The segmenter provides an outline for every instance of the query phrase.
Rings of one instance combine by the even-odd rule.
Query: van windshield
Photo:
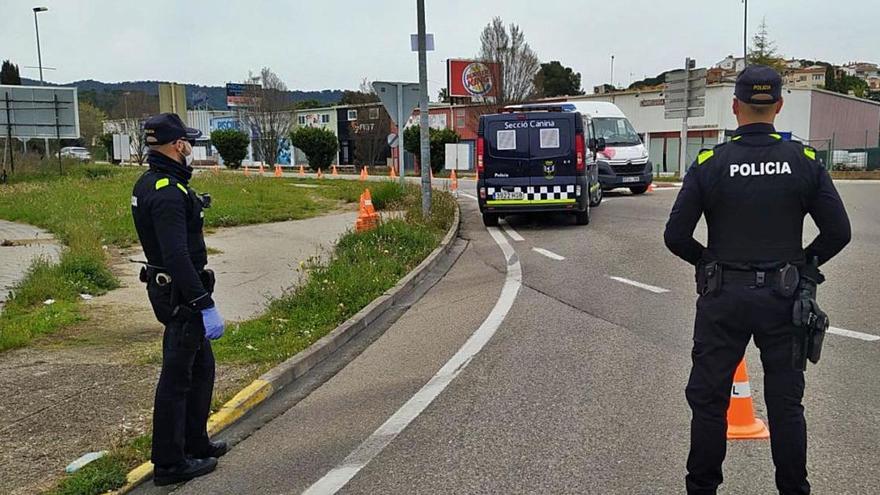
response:
[[[595,131],[596,138],[604,138],[607,146],[619,146],[636,145],[641,144],[640,138],[626,118],[595,118],[592,120]]]

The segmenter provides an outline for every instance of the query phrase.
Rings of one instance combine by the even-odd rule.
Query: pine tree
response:
[[[753,37],[752,44],[748,54],[748,62],[751,64],[765,65],[773,68],[781,72],[785,67],[783,59],[777,52],[775,43],[769,37],[766,21],[766,18],[763,18],[758,31]]]
[[[2,64],[2,68],[0,68],[0,84],[13,85],[21,85],[21,81],[18,66],[6,59]]]

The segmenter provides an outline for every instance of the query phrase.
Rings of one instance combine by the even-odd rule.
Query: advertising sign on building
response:
[[[500,64],[482,62],[471,60],[461,60],[449,59],[447,66],[447,85],[450,97],[460,97],[483,98],[498,96],[500,73]]]
[[[252,106],[252,96],[260,87],[260,85],[254,84],[232,83],[226,83],[227,107],[231,108],[236,107],[243,107]]]

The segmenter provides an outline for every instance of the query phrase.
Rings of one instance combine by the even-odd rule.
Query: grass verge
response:
[[[99,295],[116,287],[117,282],[108,269],[107,246],[126,247],[138,242],[129,207],[132,186],[144,169],[113,166],[70,164],[62,176],[48,163],[41,168],[17,169],[12,184],[0,187],[0,218],[36,225],[52,232],[67,246],[57,266],[40,260],[31,267],[26,277],[17,285],[0,318],[0,352],[25,345],[36,336],[49,333],[81,318],[75,303],[81,293]],[[352,181],[312,181],[251,177],[230,173],[202,173],[193,178],[192,187],[201,192],[211,192],[215,206],[206,213],[206,227],[210,228],[310,218],[332,211],[342,203],[356,202],[365,184]],[[380,209],[403,198],[403,187],[389,183],[370,183],[375,206]],[[50,310],[42,306],[47,299],[67,303]],[[295,184],[310,186],[305,188],[291,186]]]
[[[450,194],[435,191],[431,217],[425,218],[421,215],[419,190],[416,185],[397,191],[399,198],[388,203],[389,208],[406,211],[403,219],[383,222],[376,229],[362,233],[349,233],[342,237],[330,259],[323,263],[314,262],[301,267],[307,280],[299,287],[271,303],[267,311],[259,317],[228,328],[224,337],[212,344],[215,357],[219,363],[260,363],[265,369],[281,362],[308,347],[394,285],[434,250],[450,227],[454,216],[455,200]],[[140,437],[134,442],[144,442],[139,449],[128,444],[113,450],[111,454],[63,480],[58,489],[49,493],[53,495],[95,495],[124,486],[126,472],[149,459],[149,437]]]

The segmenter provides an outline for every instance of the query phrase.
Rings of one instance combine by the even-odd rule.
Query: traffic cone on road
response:
[[[258,162],[259,166],[259,173],[262,177],[263,176],[265,172],[264,167],[262,162]]]
[[[282,176],[282,169],[280,165],[276,164],[275,166],[274,177],[279,178],[283,177]]]
[[[365,167],[361,169],[361,170],[359,178],[360,181],[365,181],[366,179],[366,167]]]
[[[324,176],[322,171],[320,167],[317,172],[317,178],[319,179],[323,179]]]
[[[769,431],[763,422],[755,417],[749,382],[744,357],[736,368],[729,407],[727,414],[728,426],[727,439],[769,439]]]
[[[301,165],[299,167],[299,176],[303,177],[305,176],[305,172],[304,167],[305,166]]]
[[[458,189],[458,181],[456,173],[457,172],[453,169],[450,176],[451,182],[451,190],[455,193]]]
[[[393,165],[389,167],[389,178],[392,179],[392,180],[397,178],[397,177],[394,166]]]
[[[339,176],[336,165],[334,163],[332,166],[332,170],[331,175],[335,177],[337,177]]]
[[[648,187],[647,192],[653,192],[655,191],[655,187],[653,183],[650,183]]]

